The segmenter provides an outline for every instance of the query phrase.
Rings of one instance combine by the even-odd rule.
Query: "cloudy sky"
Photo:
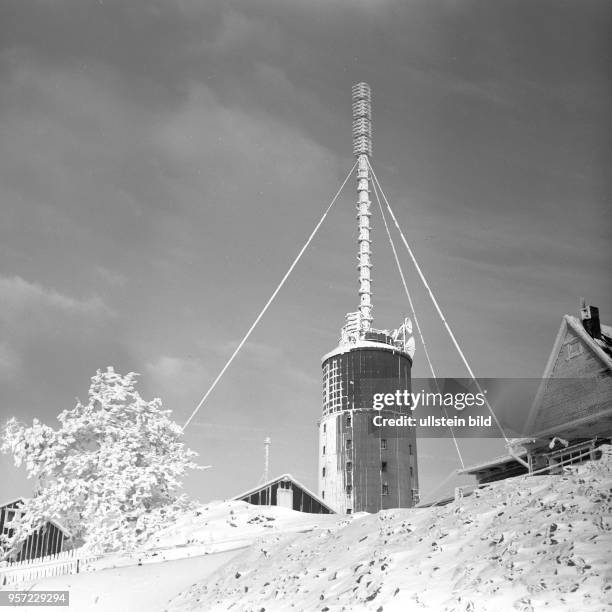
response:
[[[15,415],[27,423],[35,416],[54,426],[57,413],[84,398],[97,367],[139,372],[144,397],[160,396],[182,424],[269,296],[351,166],[350,87],[355,81],[369,81],[374,97],[374,165],[408,237],[475,371],[482,376],[540,376],[563,314],[575,312],[580,295],[601,308],[603,320],[612,321],[612,296],[610,276],[611,46],[612,7],[608,1],[340,0],[152,0],[148,1],[10,0],[0,3],[0,421]],[[289,472],[316,489],[316,422],[321,410],[320,357],[334,347],[345,312],[356,309],[354,192],[347,190],[250,341],[185,434],[187,441],[214,469],[188,479],[188,491],[206,500],[235,494],[257,483],[263,468],[262,438],[272,436],[272,473]],[[383,231],[377,231],[374,245],[375,325],[395,327],[408,311]],[[446,377],[465,374],[406,258],[405,266],[436,367]],[[421,487],[425,493],[458,464],[449,441],[422,441]],[[4,456],[0,460],[3,497],[30,492],[29,484]],[[468,461],[501,452],[500,444],[461,443]],[[422,351],[417,348],[414,375],[427,376]]]

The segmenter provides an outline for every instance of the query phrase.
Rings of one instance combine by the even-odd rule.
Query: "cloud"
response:
[[[193,397],[194,392],[202,391],[204,383],[209,378],[209,374],[201,360],[194,358],[189,358],[167,355],[162,355],[152,361],[145,362],[145,373],[149,378],[149,387],[155,390],[156,395],[160,395],[165,400],[170,393],[174,397],[189,398]]]
[[[231,9],[224,11],[220,24],[211,43],[211,50],[221,54],[227,54],[239,52],[251,47],[255,44],[262,44],[269,48],[277,48],[282,39],[277,26],[262,19],[253,16],[247,17],[244,13]]]
[[[241,348],[241,353],[247,355],[255,361],[263,363],[272,361],[277,362],[283,358],[283,350],[278,344],[270,344],[259,341],[250,340]],[[223,355],[227,355],[231,354],[239,343],[238,338],[232,340],[223,342],[219,345],[218,352]]]
[[[243,347],[235,359],[241,359],[248,364],[249,370],[265,376],[270,370],[270,364],[276,364],[276,374],[284,380],[284,384],[297,385],[319,384],[318,376],[307,372],[302,368],[296,366],[287,351],[283,348],[283,344],[271,344],[259,341],[249,340]],[[218,352],[227,358],[234,350],[240,341],[236,339],[229,342],[223,342],[220,346]],[[219,361],[219,370],[222,365]]]
[[[68,296],[34,282],[27,281],[19,276],[0,277],[0,299],[4,305],[0,314],[0,318],[9,319],[21,317],[34,310],[49,309],[75,315],[94,316],[107,315],[111,313],[110,308],[97,296],[84,300]]]
[[[12,349],[7,343],[0,343],[0,382],[7,382],[11,380],[19,373],[21,366],[21,360],[17,352]]]
[[[73,401],[95,369],[113,363],[122,371],[142,371],[143,396],[160,395],[180,423],[194,408],[269,295],[350,166],[350,86],[355,80],[368,80],[374,89],[375,145],[382,180],[394,169],[388,191],[401,193],[396,210],[450,318],[456,321],[478,366],[508,372],[540,371],[561,313],[570,294],[599,292],[601,305],[609,293],[605,264],[588,253],[607,253],[606,221],[609,107],[604,13],[569,4],[552,16],[541,3],[507,4],[386,0],[206,0],[10,2],[0,4],[0,259],[2,266],[0,373],[0,408],[51,416]],[[343,312],[353,308],[354,293],[353,201],[338,204],[286,286],[194,422],[278,431],[304,425],[304,434],[282,461],[299,466],[302,442],[314,445],[320,400],[319,357],[334,344]],[[380,245],[374,259],[379,322],[397,316],[388,305],[383,283],[395,272],[391,257],[385,266]],[[245,451],[218,472],[224,487],[229,473],[243,474]],[[432,347],[439,346],[440,368],[454,367],[448,346],[431,333]],[[436,314],[427,307],[423,315],[425,329],[438,329]],[[533,327],[522,325],[529,310],[543,313]],[[560,273],[554,264],[563,257],[579,263]],[[584,256],[555,246],[550,241],[583,247]],[[221,434],[209,452],[227,451]],[[495,361],[488,357],[502,344],[507,350]],[[563,214],[579,201],[580,216]],[[437,240],[423,243],[423,225]],[[479,334],[485,318],[490,335]]]
[[[57,375],[69,376],[69,372],[78,364],[94,370],[99,361],[88,364],[88,354],[94,354],[108,346],[108,325],[114,321],[115,314],[102,299],[95,295],[84,299],[65,294],[36,282],[29,281],[20,276],[0,277],[0,328],[2,335],[0,346],[0,379],[4,384],[1,390],[8,398],[11,392],[9,386],[22,399],[31,394],[49,396],[46,386]],[[24,376],[28,376],[28,384],[24,385]],[[36,384],[31,384],[32,377],[37,380]]]
[[[100,265],[95,267],[94,271],[96,275],[110,286],[122,287],[126,285],[128,281],[126,275],[116,271]]]

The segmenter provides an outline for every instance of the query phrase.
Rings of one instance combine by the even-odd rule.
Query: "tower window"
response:
[[[411,465],[409,469],[410,471],[410,477],[413,478],[414,470],[413,472],[413,468]]]
[[[386,461],[382,461],[381,464],[381,470],[382,472],[386,472],[387,470],[387,463]]]
[[[387,448],[387,440],[385,439],[381,439],[380,442],[380,446],[381,450],[386,450]]]
[[[324,466],[322,469],[322,477],[325,477],[326,475],[326,469]]]
[[[409,444],[409,455],[411,455],[412,457],[413,453],[412,444]]]
[[[347,427],[351,427],[352,425],[352,415],[351,417],[350,415],[346,417],[346,425]]]
[[[326,491],[322,490],[321,495],[322,499],[325,499],[325,492]]]
[[[382,495],[388,495],[389,493],[389,487],[387,483],[383,483],[385,484],[382,484]]]
[[[325,434],[326,430],[326,425],[324,422],[323,427],[323,431]]]
[[[325,455],[326,453],[326,447],[327,446],[323,445],[322,450],[322,454]]]
[[[346,464],[346,471],[348,472],[352,472],[352,463],[351,461],[347,461]]]
[[[350,495],[352,492],[352,488],[353,488],[351,484],[347,484],[346,487],[346,491],[347,495]]]
[[[346,450],[349,451],[352,449],[352,440],[350,439],[346,439],[345,442]]]

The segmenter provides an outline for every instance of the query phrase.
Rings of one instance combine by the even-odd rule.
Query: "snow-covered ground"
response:
[[[387,511],[374,515],[358,516],[346,526],[299,535],[280,535],[247,550],[215,574],[177,597],[167,609],[174,611],[203,610],[275,611],[314,610],[325,612],[366,610],[403,612],[412,610],[494,612],[508,611],[601,612],[612,608],[612,450],[607,446],[605,459],[576,468],[563,475],[522,478],[493,484],[475,495],[441,508]]]
[[[147,550],[182,547],[209,552],[224,550],[229,547],[251,543],[256,539],[278,533],[300,532],[324,527],[335,528],[348,522],[345,516],[308,514],[273,506],[255,506],[241,501],[211,502],[203,506],[195,512],[187,514],[175,524],[160,533],[148,543]]]
[[[540,612],[601,612],[612,609],[612,447],[604,447],[605,458],[567,471],[564,475],[512,479],[494,484],[465,499],[440,508],[386,511],[375,515],[338,516],[305,514],[277,508],[251,506],[242,502],[216,502],[203,507],[160,533],[138,557],[144,564],[44,580],[30,586],[37,589],[70,589],[73,610],[150,611],[232,610],[238,612],[266,612],[296,610],[328,612],[370,610],[382,612],[425,610],[437,612]],[[105,567],[133,562],[135,555],[104,559]]]
[[[344,516],[306,514],[278,507],[260,507],[237,501],[209,503],[185,515],[150,541],[145,549],[135,553],[106,555],[90,565],[90,572],[43,579],[16,587],[18,589],[49,590],[70,590],[70,609],[80,612],[149,612],[165,610],[170,599],[225,565],[232,558],[243,553],[246,548],[272,535],[300,533],[323,528],[335,529],[347,523]]]
[[[170,561],[100,570],[94,572],[49,578],[31,583],[24,588],[35,590],[67,590],[70,594],[70,604],[68,608],[52,608],[56,610],[64,609],[74,612],[153,612],[167,609],[169,601],[179,592],[202,580],[231,560],[235,555],[241,553],[239,549],[214,554]],[[21,610],[40,611],[38,607],[19,606]]]

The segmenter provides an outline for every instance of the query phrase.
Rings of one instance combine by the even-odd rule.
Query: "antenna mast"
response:
[[[369,194],[370,172],[368,159],[372,154],[371,103],[371,90],[369,85],[363,81],[352,87],[352,114],[353,152],[357,160],[357,186],[358,250],[359,290],[360,301],[359,310],[360,337],[371,329],[372,320],[371,285],[371,252],[370,199]]]

